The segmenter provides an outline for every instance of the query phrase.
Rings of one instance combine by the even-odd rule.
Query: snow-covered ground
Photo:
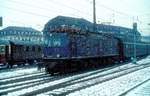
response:
[[[136,63],[140,64],[149,63],[150,63],[150,56],[147,56],[147,58],[142,59]]]
[[[96,70],[87,72],[86,73],[78,74],[67,77],[62,78],[57,80],[57,79],[53,81],[53,79],[51,82],[47,82],[40,84],[37,83],[43,79],[41,78],[36,78],[32,80],[23,81],[15,82],[11,84],[6,84],[1,86],[0,88],[3,87],[11,86],[16,84],[20,85],[19,84],[29,83],[30,86],[35,84],[35,86],[31,87],[22,88],[21,87],[25,86],[29,86],[27,84],[25,85],[15,87],[6,89],[0,89],[0,93],[4,91],[11,90],[16,88],[20,88],[22,89],[14,91],[13,91],[7,94],[7,95],[12,96],[16,96],[25,94],[29,92],[41,90],[45,88],[57,85],[67,84],[73,83],[75,85],[69,86],[67,86],[63,88],[60,85],[60,89],[58,86],[58,91],[56,88],[53,90],[39,94],[39,96],[44,95],[49,95],[54,92],[55,93],[60,93],[66,91],[74,89],[70,87],[72,87],[76,88],[79,86],[84,85],[81,81],[91,80],[90,79],[90,78],[94,78],[92,82],[86,82],[86,84],[85,85],[89,83],[89,84],[99,80],[102,78],[97,78],[96,80],[96,77],[114,72],[118,70],[122,70],[129,67],[137,66],[141,64],[150,63],[150,56],[137,62],[137,65],[131,63],[114,68],[110,69],[112,70],[102,71],[103,69]],[[68,96],[117,96],[133,87],[138,84],[148,79],[150,79],[150,67],[143,69],[124,76],[107,81],[108,82],[99,83],[95,85],[90,86],[87,88],[86,86],[85,88],[81,90],[77,90],[72,93],[68,94]],[[4,81],[1,79],[6,78],[8,78],[3,80],[5,81],[9,80],[8,81],[17,79],[22,78],[26,78],[34,76],[41,74],[41,75],[43,74],[44,75],[46,73],[38,71],[37,68],[36,68],[32,67],[34,68],[29,68],[23,69],[25,68],[20,68],[16,70],[11,70],[7,72],[0,72],[0,82]],[[9,78],[10,77],[16,77],[14,78]],[[20,77],[24,75],[26,76],[22,77]],[[30,84],[30,82],[34,82],[34,83],[32,83]]]
[[[127,91],[133,87],[149,79],[150,79],[150,67],[143,69],[132,73],[118,78],[112,80],[99,84],[96,85],[85,89],[83,89],[79,91],[77,91],[68,95],[69,96],[118,96]],[[143,59],[140,61],[138,61],[138,64],[147,63],[149,63],[150,61],[150,57],[145,58],[147,59]],[[130,96],[134,96],[132,95],[127,95]]]
[[[13,92],[7,94],[11,96],[12,95],[19,95],[34,91],[39,90],[46,87],[53,86],[57,84],[61,84],[62,83],[71,81],[76,79],[80,79],[85,76],[88,76],[94,73],[95,74],[96,74],[102,71],[103,70],[105,69],[100,69],[98,70],[93,71],[89,72],[88,72],[81,74],[74,75],[69,77],[64,78],[50,82],[41,84],[39,85],[27,88]],[[120,67],[119,68],[119,69],[122,68],[122,69],[135,66],[136,65],[129,64],[125,64],[127,65],[123,65]],[[105,74],[110,73],[113,71],[117,71],[118,69],[118,68],[113,68],[112,71],[107,70],[109,71],[107,72],[106,70]],[[4,90],[0,90],[3,92],[3,91],[7,91],[5,88]],[[108,69],[110,68],[105,68]],[[103,74],[105,73],[100,73]],[[23,85],[26,86],[28,85]],[[12,89],[11,87],[10,90]],[[14,87],[13,89],[15,89]]]
[[[22,75],[34,73],[39,72],[37,69],[38,68],[33,67],[35,68],[17,68],[16,70],[12,69],[14,70],[9,69],[11,70],[7,70],[7,72],[3,71],[0,71],[0,79],[12,77]]]
[[[131,91],[124,96],[150,96],[150,80],[147,80],[149,81],[145,83]]]
[[[138,84],[148,79],[150,79],[150,67],[143,69],[133,73],[117,78],[103,83],[87,88],[70,94],[67,96],[118,96],[124,92],[128,90]]]

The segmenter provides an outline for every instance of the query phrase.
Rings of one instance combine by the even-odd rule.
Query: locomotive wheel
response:
[[[51,75],[52,77],[54,74],[54,72],[49,68],[45,68],[45,72]]]

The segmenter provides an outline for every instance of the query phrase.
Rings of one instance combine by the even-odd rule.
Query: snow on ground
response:
[[[76,79],[77,78],[84,77],[82,76],[87,76],[93,73],[99,72],[100,71],[104,69],[100,69],[98,70],[97,70],[85,73],[77,75],[76,75],[69,77],[54,81],[47,83],[43,83],[42,85],[38,85],[33,87],[28,88],[14,92],[8,94],[8,95],[10,94],[13,95],[11,94],[15,95],[19,95],[27,93],[25,92],[30,92],[40,89],[51,86],[61,83]],[[126,65],[122,65],[119,69],[120,69],[121,68],[125,68],[134,66],[136,65],[127,64]],[[108,73],[111,73],[113,71],[117,71],[118,70],[118,68],[113,68],[113,70],[111,71],[108,70]],[[108,69],[110,68],[105,68]],[[107,73],[106,71],[105,73]]]
[[[7,95],[19,95],[23,94],[37,90],[47,87],[51,86],[65,82],[76,79],[77,78],[88,75],[89,74],[96,72],[97,71],[91,71],[93,72],[89,72],[82,74],[76,75],[69,77],[54,81],[48,83],[44,83],[41,85],[36,86],[25,89],[10,93]],[[130,66],[136,66],[133,64],[128,64],[128,66],[132,67]],[[127,67],[127,65],[123,65],[125,67],[120,67],[119,69],[122,68]],[[113,68],[115,69],[117,68]],[[118,67],[117,69],[118,71]],[[109,69],[108,71],[110,71]],[[107,71],[106,72],[107,74]]]
[[[126,96],[150,96],[150,79],[149,81],[136,88],[125,95]]]
[[[50,77],[47,77],[43,78],[37,78],[32,80],[28,80],[19,82],[12,83],[5,85],[1,85],[0,88],[3,87],[7,87],[15,85],[23,84],[27,83],[40,81],[44,79],[50,79]],[[23,87],[22,85],[21,87]],[[0,91],[1,93],[1,89]],[[4,90],[5,90],[5,89],[4,88]]]
[[[68,95],[69,96],[118,96],[122,93],[128,90],[138,84],[148,79],[150,79],[150,67],[143,69],[132,73],[127,75],[125,75],[121,77],[105,82],[91,87],[75,92]]]
[[[132,64],[127,64],[119,67],[118,67],[105,71],[101,72],[91,75],[84,77],[83,77],[80,79],[75,80],[68,82],[68,84],[72,83],[76,83],[74,84],[69,86],[63,87],[60,86],[60,88],[53,90],[52,91],[43,93],[39,95],[39,96],[43,94],[45,95],[50,94],[60,94],[64,92],[67,92],[69,90],[74,90],[85,86],[85,87],[89,85],[94,84],[97,82],[99,82],[107,79],[108,78],[112,77],[116,75],[118,76],[118,74],[122,73],[117,71],[120,70],[121,70],[130,68],[136,65]],[[110,74],[114,72],[118,72],[118,73],[111,75],[113,74]],[[125,73],[124,71],[123,73]],[[108,74],[110,75],[107,75]],[[105,75],[107,76],[104,76]],[[104,77],[101,77],[102,76]]]
[[[35,67],[31,68],[18,68],[15,70],[16,69],[10,70],[12,69],[8,70],[6,71],[8,72],[4,71],[0,71],[0,79],[12,77],[20,75],[30,74],[33,73],[38,72],[37,68]]]
[[[38,72],[37,67],[34,67],[30,68],[18,68],[11,70],[12,69],[3,72],[4,71],[0,71],[0,79],[7,78],[20,75],[29,74],[36,72]],[[146,63],[150,62],[150,56],[148,56],[148,57],[137,62],[139,64]],[[131,64],[133,63],[128,63]],[[123,67],[125,67],[124,65]]]
[[[150,78],[149,73],[150,75],[150,67],[146,68],[141,70],[128,75],[123,76],[109,81],[107,82],[102,83],[85,89],[78,91],[74,93],[69,94],[69,96],[82,96],[86,95],[92,96],[90,95],[103,96],[113,96],[118,95],[123,92],[139,83]],[[72,80],[76,78],[80,78],[80,77],[88,75],[95,72],[100,71],[98,70],[90,72],[89,72],[82,74],[76,75],[69,77],[54,81],[47,83],[43,83],[43,84],[28,88],[14,92],[7,94],[11,96],[14,95],[19,95],[24,94],[28,92],[30,92],[47,87],[52,86],[56,84],[62,83],[65,82]],[[32,73],[39,72],[37,69],[38,68],[29,68],[25,69],[23,68],[19,68],[19,69],[7,72],[0,72],[0,79],[9,77]],[[137,62],[139,64],[147,63],[150,62],[150,56],[145,59],[143,59]],[[132,66],[136,66],[135,64],[129,63],[128,65]],[[120,70],[122,67],[126,67],[126,65],[122,66],[121,65]]]
[[[19,79],[24,78],[36,76],[40,75],[44,75],[46,73],[42,73],[32,74],[27,73],[29,74],[24,76],[25,75],[21,76],[23,75],[19,76],[16,76],[18,77],[5,79],[0,80],[0,82],[7,82],[7,81]]]
[[[100,70],[92,71],[92,72],[88,72],[83,74],[79,74],[79,75],[74,75],[75,76],[67,77],[59,80],[53,81],[48,83],[43,83],[42,85],[37,85],[38,86],[30,87],[30,88],[26,88],[27,89],[19,90],[20,91],[12,92],[12,93],[8,93],[8,96],[10,95],[11,96],[13,95],[15,96],[15,95],[21,95],[21,94],[24,94],[28,92],[31,92],[36,90],[42,89],[42,88],[49,87],[49,86],[52,86],[60,83],[67,82],[67,81],[74,80],[75,78],[79,78],[83,76],[89,75],[93,73],[100,71]],[[101,69],[102,70],[102,69]]]
[[[149,63],[150,63],[150,56],[147,56],[147,58],[142,59],[136,63],[139,63],[137,64]]]

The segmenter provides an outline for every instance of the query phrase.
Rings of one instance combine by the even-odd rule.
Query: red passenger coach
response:
[[[33,64],[35,60],[41,62],[42,58],[43,51],[42,50],[42,44],[39,44],[34,42],[18,41],[4,41],[0,40],[0,63],[4,64],[8,63],[9,66],[7,67],[11,67],[15,64],[19,64],[18,65],[27,63],[32,64]]]
[[[6,46],[0,45],[0,63],[4,63],[6,61],[5,54],[5,47]]]
[[[8,49],[10,46],[9,47],[9,42],[7,41],[2,41],[1,39],[0,44],[0,63],[5,64],[7,62],[7,58],[9,54]]]

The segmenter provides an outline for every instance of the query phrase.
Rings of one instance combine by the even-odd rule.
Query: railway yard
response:
[[[69,0],[36,0],[36,2],[32,2],[31,0],[1,0],[0,3],[2,5],[0,17],[0,96],[150,96],[150,21],[149,14],[150,2],[147,0],[139,0],[135,1],[131,0],[124,0],[121,2],[118,0],[99,1],[101,0]]]
[[[44,96],[67,96],[65,95],[72,96],[134,96],[144,96],[142,95],[146,93],[141,93],[146,91],[138,91],[140,90],[144,90],[142,86],[146,84],[147,88],[147,95],[143,95],[145,96],[149,96],[150,94],[148,90],[149,89],[150,73],[150,57],[145,58],[139,61],[135,64],[129,63],[121,65],[117,65],[103,69],[87,70],[83,72],[78,72],[61,75],[57,75],[51,76],[48,74],[46,74],[44,70],[37,70],[37,67],[21,68],[8,69],[0,70],[0,95],[9,96],[16,96],[20,95],[25,96],[31,96],[35,95],[39,96],[43,95]]]

